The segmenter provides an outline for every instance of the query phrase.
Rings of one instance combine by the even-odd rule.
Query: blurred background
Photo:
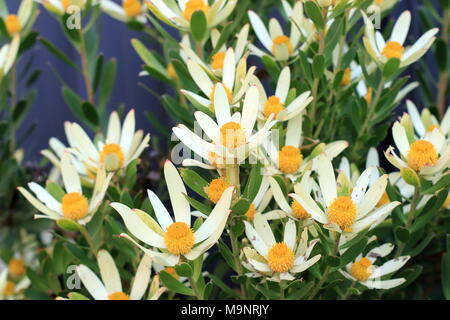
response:
[[[129,29],[122,23],[104,14],[100,18],[101,23],[100,48],[106,59],[114,57],[118,60],[117,77],[111,100],[108,106],[109,110],[113,110],[123,103],[127,110],[131,108],[136,109],[138,127],[153,134],[157,134],[144,116],[144,111],[149,111],[156,115],[162,124],[168,126],[172,125],[170,119],[161,107],[158,101],[139,84],[141,82],[159,94],[169,90],[163,84],[149,77],[139,77],[142,62],[131,45],[130,40],[135,37],[139,37],[139,33]],[[58,72],[76,92],[84,93],[84,84],[80,75],[74,72],[70,67],[54,57],[42,44],[38,43],[33,50],[33,67],[41,70],[41,76],[35,86],[38,91],[38,95],[30,113],[22,128],[28,128],[32,123],[36,124],[32,137],[25,142],[26,157],[27,161],[37,161],[41,158],[39,151],[47,147],[49,138],[53,136],[63,139],[64,135],[63,121],[72,121],[76,120],[62,98],[61,91],[61,84],[53,69],[58,70]],[[52,42],[79,65],[78,56],[64,35],[56,20],[51,17],[45,10],[41,9],[34,29],[38,30],[41,36]],[[413,16],[410,35],[410,39],[417,40],[424,31],[420,24],[417,9],[423,1],[417,0],[402,0],[397,5],[391,16],[386,18],[397,17],[404,10],[412,10]],[[407,97],[415,102],[419,108],[423,107],[418,97],[419,91],[417,90]],[[16,11],[20,1],[14,0],[6,0],[11,11]],[[412,81],[418,80],[413,66],[409,71]],[[435,72],[436,66],[431,63],[432,59],[425,59],[431,71]],[[403,103],[397,111],[400,115],[404,109]],[[122,0],[114,0],[118,3]]]

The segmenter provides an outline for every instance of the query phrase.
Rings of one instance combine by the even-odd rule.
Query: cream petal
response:
[[[271,52],[273,43],[271,37],[268,32],[264,24],[260,18],[255,12],[249,10],[248,14],[250,22],[255,33],[259,40],[264,46],[267,50]]]
[[[369,167],[364,171],[358,179],[352,192],[352,199],[355,204],[359,205],[359,204],[363,197],[365,193],[370,180],[369,180],[374,170],[374,168]]]
[[[403,278],[398,278],[400,279],[380,280],[369,280],[361,283],[371,289],[382,289],[386,290],[391,289],[400,285],[407,281]]]
[[[246,221],[244,221],[246,235],[249,240],[252,244],[253,246],[258,252],[261,256],[266,257],[268,253],[268,248],[266,244],[259,234],[256,231],[251,225],[251,224]]]
[[[145,293],[148,287],[150,280],[151,272],[152,260],[150,256],[144,253],[144,254],[139,265],[134,279],[131,288],[130,298],[133,300],[141,300]]]
[[[210,96],[212,90],[213,84],[213,83],[204,70],[196,63],[192,60],[188,60],[187,62],[187,66],[191,76],[194,81],[204,94],[208,97]]]
[[[407,11],[404,11],[398,19],[395,25],[394,25],[390,41],[394,41],[399,43],[403,45],[405,41],[409,31],[411,20],[411,13],[408,9]]]
[[[297,234],[295,221],[291,219],[289,219],[286,224],[285,226],[284,235],[284,241],[289,248],[295,252],[296,248],[296,242]]]
[[[116,265],[111,255],[105,250],[100,250],[97,255],[97,260],[100,272],[101,277],[106,290],[110,294],[116,292],[122,292],[122,286],[120,276]]]
[[[390,214],[391,211],[401,204],[400,202],[392,202],[388,204],[387,204],[376,210],[366,217],[362,219],[357,221],[352,227],[352,231],[355,232],[355,233],[365,229],[384,217],[385,217]]]
[[[201,128],[210,139],[216,144],[220,144],[220,129],[219,127],[213,119],[206,114],[202,112],[195,112],[194,116]]]
[[[265,218],[266,217],[260,214],[261,213],[256,213],[253,220],[254,227],[259,236],[262,238],[268,248],[269,248],[276,244],[276,240],[268,222]]]
[[[395,122],[393,127],[392,130],[393,138],[398,149],[403,157],[407,158],[410,147],[408,139],[406,133],[405,129],[398,121],[396,122]]]
[[[258,104],[255,102],[259,100],[259,94],[258,90],[256,86],[251,86],[246,93],[242,110],[242,115],[241,126],[245,131],[248,138],[251,134],[253,129],[257,118]]]
[[[150,190],[148,190],[147,189],[148,197],[152,205],[156,218],[157,219],[159,224],[164,231],[166,231],[168,226],[170,226],[174,222],[172,218],[162,202],[154,192]]]
[[[231,121],[231,112],[227,94],[222,84],[220,83],[216,85],[216,86],[214,94],[214,102],[215,112],[218,124],[221,127],[225,124]]]
[[[293,198],[302,205],[303,208],[311,215],[313,219],[323,224],[324,224],[328,223],[328,219],[327,217],[322,211],[316,203],[311,197],[310,195],[303,191],[298,194],[290,194],[289,196]],[[300,186],[299,189],[303,189]]]
[[[72,157],[69,152],[66,151],[63,155],[61,161],[61,171],[64,184],[67,193],[77,192],[76,193],[82,194],[81,182],[76,168],[72,165],[71,160]]]
[[[386,189],[388,181],[388,175],[385,174],[376,181],[363,196],[358,206],[358,220],[364,217],[374,208],[381,198]]]
[[[415,104],[410,100],[406,101],[408,113],[410,116],[413,123],[414,128],[420,137],[424,136],[426,132],[426,130],[423,123],[420,115]]]
[[[326,154],[322,154],[318,156],[318,178],[320,187],[327,206],[328,207],[337,197],[336,180],[333,167],[330,158]]]
[[[108,293],[102,282],[100,280],[95,274],[94,272],[84,265],[79,265],[76,269],[76,271],[81,280],[83,284],[91,295],[95,300],[108,300]]]
[[[409,256],[403,256],[388,261],[381,266],[376,268],[369,278],[370,279],[379,278],[392,273],[398,270],[404,266],[410,258]]]
[[[291,213],[293,211],[292,210],[281,189],[279,185],[276,180],[273,177],[269,177],[269,183],[275,200],[278,205],[283,211],[287,213]]]
[[[234,50],[233,48],[229,48],[226,53],[225,55],[223,67],[223,76],[222,81],[225,86],[230,90],[233,91],[233,89],[235,78],[236,66]]]
[[[61,203],[54,198],[46,189],[34,182],[32,182],[28,184],[29,189],[34,192],[38,199],[42,202],[51,210],[57,212],[61,212]]]
[[[187,199],[186,200],[187,191],[184,184],[182,179],[178,172],[173,163],[167,160],[164,166],[164,174],[175,218],[175,222],[182,222],[190,226],[191,224],[190,205]]]

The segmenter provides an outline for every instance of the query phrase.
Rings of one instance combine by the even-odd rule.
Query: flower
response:
[[[76,7],[82,10],[84,10],[86,6],[86,0],[33,0],[35,1],[42,4],[48,11],[60,16],[64,15],[67,11],[69,14],[71,10],[71,6],[72,6]],[[91,5],[93,6],[97,5],[100,1],[104,1],[102,0],[92,0]]]
[[[248,263],[258,272],[271,275],[270,281],[293,280],[294,275],[304,271],[313,265],[320,259],[321,255],[319,254],[309,259],[311,252],[318,240],[314,240],[308,243],[308,233],[307,228],[303,229],[299,242],[297,239],[297,231],[295,221],[290,219],[286,222],[283,241],[277,242],[268,222],[261,214],[257,214],[254,219],[253,225],[244,220],[246,236],[259,254],[252,256],[247,256]]]
[[[79,124],[75,123],[65,122],[65,128],[66,136],[69,144],[70,152],[76,157],[75,164],[79,173],[86,176],[94,180],[96,171],[100,166],[104,166],[107,171],[115,171],[128,166],[131,162],[139,157],[142,152],[148,145],[150,138],[148,133],[144,138],[142,130],[135,132],[135,113],[132,109],[127,115],[122,126],[117,112],[112,112],[109,119],[106,137],[101,139],[95,145]],[[53,151],[45,150],[42,152],[44,156],[48,157],[54,164],[58,162],[57,158],[66,147],[62,143],[55,139],[50,139],[50,145]]]
[[[214,112],[215,106],[214,93],[219,84],[224,88],[230,105],[235,106],[244,95],[248,89],[250,81],[256,68],[252,67],[247,71],[245,71],[246,65],[245,59],[241,59],[241,64],[236,66],[234,48],[229,48],[226,52],[224,57],[221,82],[211,80],[210,76],[200,64],[193,60],[187,60],[187,66],[191,77],[203,93],[207,98],[201,96],[193,92],[186,90],[180,90],[185,96],[195,104],[199,104],[205,108],[209,108]]]
[[[8,43],[2,46],[0,50],[0,78],[7,75],[11,69],[11,68],[14,64],[16,60],[20,44],[20,37],[19,35],[15,35],[10,43]]]
[[[11,14],[6,15],[3,19],[6,30],[11,37],[26,32],[29,28],[29,22],[33,19],[30,19],[32,15],[33,11],[33,4],[34,6],[33,0],[22,0],[19,7],[17,14]]]
[[[381,280],[382,277],[395,272],[404,266],[410,258],[409,256],[403,256],[390,260],[379,266],[374,265],[377,258],[383,258],[390,254],[394,248],[394,245],[388,243],[370,250],[368,254],[364,256],[360,254],[353,263],[347,264],[345,270],[339,270],[340,273],[346,278],[352,281],[356,281],[370,289],[390,289],[398,286],[404,283],[407,280],[403,278]]]
[[[25,289],[30,286],[31,282],[27,277],[23,277],[21,280],[17,281],[12,279],[8,279],[8,268],[2,268],[0,265],[0,300],[7,300],[18,298],[23,291]]]
[[[372,58],[379,64],[384,65],[390,58],[396,58],[400,60],[400,67],[405,67],[419,60],[429,49],[435,40],[435,36],[439,31],[438,27],[428,31],[409,48],[404,48],[404,43],[407,37],[409,31],[411,20],[411,15],[410,11],[404,11],[400,16],[395,24],[390,38],[388,42],[386,42],[381,33],[375,30],[373,23],[364,12],[362,12],[365,22],[365,35],[363,39],[366,49]]]
[[[298,192],[289,195],[299,202],[312,217],[312,218],[321,223],[328,229],[342,233],[357,233],[367,228],[372,228],[386,218],[392,210],[400,204],[400,202],[390,202],[378,208],[376,206],[383,195],[387,186],[388,176],[384,175],[377,179],[366,192],[370,177],[372,173],[372,168],[366,169],[357,180],[356,185],[351,192],[346,187],[342,190],[338,190],[331,159],[325,154],[321,154],[318,158],[318,179],[325,210],[322,210],[307,192],[303,190],[302,186],[298,186]]]
[[[275,119],[281,121],[287,121],[299,115],[309,104],[313,99],[310,91],[303,92],[299,97],[289,97],[291,80],[291,72],[289,67],[285,67],[280,73],[277,84],[275,94],[269,97],[268,98],[265,91],[260,81],[254,76],[252,82],[258,86],[260,99],[260,103],[258,115],[258,119],[265,120],[273,113]],[[288,97],[290,102],[287,103]]]
[[[211,56],[210,63],[205,63],[192,48],[188,34],[184,35],[180,44],[181,48],[180,56],[186,61],[190,58],[203,68],[207,73],[218,77],[222,77],[225,66],[225,60],[227,52],[229,48],[224,44]],[[241,63],[241,68],[246,65],[240,61],[245,54],[248,43],[249,26],[247,23],[236,36],[237,40],[235,46],[233,46],[235,58],[234,59],[235,67],[239,67],[239,63]],[[217,45],[220,38],[220,32],[216,29],[211,29],[211,44],[214,49]]]
[[[256,35],[265,48],[269,53],[262,50],[252,44],[248,45],[252,53],[253,54],[260,57],[269,56],[278,61],[285,61],[298,55],[298,50],[300,46],[300,39],[301,37],[300,26],[302,26],[304,17],[303,12],[303,4],[299,0],[295,5],[290,16],[291,22],[291,29],[290,36],[285,35],[281,26],[277,19],[273,18],[269,20],[269,32],[268,30],[259,16],[255,12],[250,10],[248,14],[252,27]]]
[[[83,193],[80,181],[80,177],[72,162],[70,153],[66,151],[63,155],[61,161],[61,171],[64,184],[65,192],[61,189],[57,195],[52,194],[44,188],[36,183],[32,182],[28,184],[29,189],[36,195],[36,197],[23,187],[18,187],[18,189],[27,200],[39,211],[44,215],[35,215],[35,218],[46,218],[54,220],[67,219],[71,220],[83,225],[89,222],[99,206],[102,202],[112,176],[112,172],[106,176],[105,170],[101,167],[97,172],[94,188],[92,196],[88,199]]]
[[[257,112],[258,91],[255,86],[250,87],[245,96],[242,109],[242,114],[237,112],[231,116],[231,109],[224,85],[218,84],[215,89],[214,95],[215,103],[215,111],[217,122],[205,113],[199,111],[194,114],[195,118],[202,129],[213,142],[208,142],[198,136],[183,125],[179,125],[172,129],[176,136],[188,147],[203,158],[209,162],[205,165],[195,160],[189,160],[189,165],[198,165],[210,169],[222,167],[227,164],[240,163],[244,161],[252,151],[256,150],[269,133],[270,128],[276,123],[269,118],[261,129],[253,134],[253,129],[256,122]]]
[[[205,14],[208,28],[213,28],[225,20],[233,11],[237,3],[237,0],[214,0],[210,5],[207,0],[179,0],[175,1],[163,0],[148,0],[147,3],[149,9],[159,18],[166,23],[181,30],[186,31],[190,30],[190,21],[194,12],[201,11]]]
[[[151,269],[152,261],[149,255],[144,254],[139,264],[131,287],[131,291],[129,295],[123,292],[120,274],[112,257],[106,250],[100,250],[97,255],[97,261],[100,272],[101,279],[90,269],[84,265],[77,266],[76,271],[86,289],[95,300],[141,300],[147,290],[151,276]],[[166,288],[158,288],[159,278],[155,276],[152,283],[151,289],[148,296],[148,300],[157,300]],[[155,291],[155,284],[157,289]]]
[[[103,11],[119,21],[127,22],[135,20],[141,23],[146,23],[145,15],[146,8],[147,6],[139,0],[122,0],[122,6],[110,0],[101,0],[100,4],[102,11]]]
[[[400,158],[394,153],[394,149],[391,145],[385,152],[385,156],[390,163],[401,170],[407,168],[411,169],[424,178],[431,180],[442,175],[442,172],[449,166],[450,160],[450,143],[445,138],[444,134],[437,128],[430,132],[426,133],[423,138],[417,139],[412,136],[408,136],[404,126],[397,120],[393,126],[392,132],[395,144],[400,152]]]
[[[441,122],[432,114],[428,108],[424,108],[420,114],[415,104],[411,101],[407,99],[407,107],[408,113],[412,120],[415,131],[419,137],[424,137],[427,133],[431,132],[435,129],[437,129],[445,135],[447,139],[450,137],[450,108],[448,108]]]
[[[166,161],[164,168],[164,173],[175,218],[173,219],[158,197],[152,191],[148,190],[148,195],[156,216],[157,222],[144,212],[136,209],[132,210],[126,206],[117,202],[110,204],[122,217],[128,230],[139,240],[153,247],[159,248],[162,252],[144,248],[126,234],[120,235],[130,240],[153,258],[158,263],[165,266],[175,266],[182,256],[189,260],[195,260],[216,243],[222,233],[228,218],[234,187],[229,187],[224,193],[208,217],[194,233],[191,227],[191,212],[189,203],[186,198],[187,192],[182,180],[176,168],[170,161]]]

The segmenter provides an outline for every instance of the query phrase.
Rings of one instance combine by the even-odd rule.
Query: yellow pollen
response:
[[[16,278],[22,276],[25,272],[25,265],[23,260],[21,259],[11,259],[9,262],[8,267],[9,273],[12,277]]]
[[[126,294],[122,292],[114,292],[108,296],[108,300],[129,300],[129,296]]]
[[[228,100],[229,103],[231,103],[233,98],[232,92],[231,91],[227,86],[222,83],[221,83],[225,90]],[[214,84],[212,88],[212,90],[210,96],[211,104],[214,105],[214,96],[216,87],[219,82],[215,84]]]
[[[170,78],[173,79],[177,79],[177,74],[175,70],[175,68],[174,68],[172,63],[169,63],[167,66],[167,72]]]
[[[291,146],[285,146],[279,151],[278,162],[278,167],[282,172],[287,174],[296,172],[300,166],[303,160],[303,156],[298,148]]]
[[[382,53],[385,57],[389,59],[394,58],[401,59],[403,55],[404,51],[404,47],[399,43],[394,41],[388,41],[386,45],[382,52]]]
[[[179,280],[179,276],[176,272],[174,267],[165,267],[164,271],[168,273],[176,279]]]
[[[383,2],[383,0],[374,0],[374,3],[378,5],[381,5]]]
[[[7,281],[5,286],[3,294],[8,297],[14,295],[15,291],[15,287],[16,287],[15,283],[11,281]]]
[[[351,198],[346,196],[341,196],[334,200],[331,204],[328,209],[328,217],[329,221],[335,223],[343,230],[347,232],[351,232],[351,228],[354,223],[356,219],[357,212],[357,208]]]
[[[18,18],[18,16],[14,14],[11,14],[6,17],[4,23],[5,21],[6,28],[9,34],[12,35],[16,34],[21,32],[22,28],[21,23]]]
[[[71,4],[71,0],[61,0],[61,3],[64,9],[65,12]]]
[[[341,86],[347,86],[351,81],[351,70],[350,68],[346,68],[344,71],[343,77],[341,81]]]
[[[228,122],[223,125],[220,129],[220,137],[222,145],[229,149],[229,150],[233,150],[243,145],[245,145],[246,141],[246,136],[244,131],[238,123],[234,122]]]
[[[88,211],[88,201],[86,197],[77,192],[73,192],[67,194],[63,196],[62,201],[62,209],[63,215],[67,218],[77,221],[83,218],[87,215]]]
[[[278,113],[285,109],[283,104],[278,97],[274,96],[272,96],[268,98],[264,105],[264,113],[265,117],[269,117],[272,113],[273,114],[277,117]]]
[[[367,258],[363,257],[358,261],[352,264],[351,268],[351,272],[354,277],[358,280],[361,281],[365,281],[369,278],[372,273],[372,262]]]
[[[175,222],[170,225],[165,233],[164,238],[165,243],[169,252],[176,255],[182,255],[190,252],[194,245],[194,235],[192,231],[186,223],[182,222]]]
[[[213,69],[216,70],[222,70],[224,65],[225,56],[225,52],[218,52],[212,56],[212,59],[211,64]]]
[[[253,221],[255,213],[256,213],[256,208],[254,204],[252,203],[251,203],[246,213],[245,214],[245,215],[247,219],[247,221]]]
[[[213,179],[208,186],[208,187],[205,188],[205,192],[207,193],[208,197],[213,203],[217,203],[220,199],[223,193],[230,185],[223,177]]]
[[[282,273],[287,272],[293,267],[294,263],[294,252],[284,242],[280,242],[273,245],[269,251],[267,259],[268,260],[268,264],[270,268],[273,272],[277,272]]]
[[[126,0],[124,1],[123,1],[122,5],[125,12],[128,17],[133,18],[140,14],[142,11],[142,6],[140,1],[138,0]]]
[[[409,167],[416,171],[420,171],[424,166],[433,166],[437,163],[438,159],[438,154],[433,144],[425,140],[418,140],[411,144],[407,157]]]
[[[186,2],[184,12],[184,16],[186,20],[190,21],[191,17],[192,17],[193,13],[199,10],[204,12],[205,15],[207,15],[209,10],[208,4],[203,0],[190,0]]]
[[[378,203],[377,202],[376,207],[380,207],[389,203],[390,201],[389,197],[387,193],[388,192],[384,192]]]
[[[300,203],[298,201],[294,200],[291,204],[292,211],[292,215],[296,218],[301,220],[309,218],[310,216]]]
[[[273,41],[272,54],[275,55],[278,46],[284,45],[287,47],[289,55],[292,55],[293,49],[293,47],[289,37],[282,35],[284,36],[279,36],[273,39]]]
[[[118,168],[116,168],[116,170],[121,167],[123,166],[125,157],[124,156],[121,146],[118,144],[113,143],[109,144],[105,144],[100,154],[100,162],[104,164],[106,159],[112,156],[116,159],[118,164]],[[109,169],[107,164],[106,168],[107,167],[106,169],[110,171],[114,171]]]
[[[431,132],[435,130],[433,129],[436,129],[440,130],[440,126],[438,125],[430,125],[429,127],[428,125],[427,132]]]
[[[366,101],[368,105],[370,105],[372,101],[373,89],[370,87],[369,87],[367,92],[365,96],[364,97],[364,98]]]

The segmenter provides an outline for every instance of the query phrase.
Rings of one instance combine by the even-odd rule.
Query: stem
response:
[[[194,292],[194,293],[198,300],[204,300],[203,296],[202,295],[199,290],[197,285],[196,282],[193,277],[190,277],[188,278],[192,289]]]
[[[89,246],[90,250],[94,257],[96,257],[97,253],[97,251],[92,238],[88,232],[86,227],[82,225],[80,231],[83,236],[87,242]]]
[[[437,99],[437,106],[441,120],[443,117],[445,112],[446,102],[446,94],[448,83],[448,75],[449,77],[448,71],[443,71],[439,76],[438,88]],[[450,8],[448,8],[444,14],[442,26],[442,31],[441,38],[448,47],[449,43],[448,34],[450,26]]]
[[[285,300],[285,289],[284,282],[281,280],[279,284],[280,288],[280,300]]]
[[[409,213],[408,214],[407,221],[405,226],[408,231],[414,220],[415,214],[420,198],[420,188],[415,186],[415,190],[411,204],[411,208]],[[397,248],[396,255],[395,253],[395,258],[399,257],[402,253],[404,249],[406,243],[402,242]]]
[[[79,52],[81,60],[82,66],[82,73],[85,84],[87,94],[89,103],[90,103],[94,106],[95,106],[95,102],[93,89],[91,83],[89,69],[88,60],[85,41],[82,28],[81,30],[80,28],[80,45]]]
[[[313,292],[308,298],[308,300],[313,300],[315,297],[319,292],[326,281],[331,271],[331,267],[327,265],[322,277],[318,284],[313,291]],[[341,234],[339,232],[336,236],[332,253],[333,257],[337,252],[339,247],[339,243]]]
[[[14,63],[10,73],[11,75],[11,89],[10,87],[11,95],[11,116],[12,114],[13,116],[17,101],[17,86],[16,71],[17,67],[15,63]],[[10,152],[12,155],[15,151],[16,145],[16,125],[14,121],[12,121],[11,126],[10,148]]]
[[[352,283],[350,287],[349,287],[344,295],[345,296],[342,296],[341,300],[346,300],[352,295],[350,291],[356,284],[356,281],[352,281]]]

